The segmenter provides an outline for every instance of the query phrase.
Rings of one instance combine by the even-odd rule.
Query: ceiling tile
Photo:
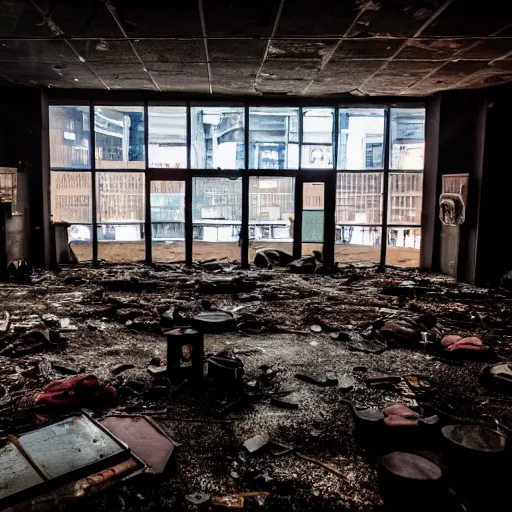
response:
[[[126,62],[139,63],[128,41],[118,40],[101,41],[97,40],[91,40],[83,41],[73,40],[71,43],[78,53],[88,62],[113,62],[126,63]]]
[[[112,89],[132,89],[155,90],[148,73],[144,72],[141,65],[130,64],[126,63],[121,66],[116,66],[115,64],[107,62],[93,62],[89,65],[105,83]]]
[[[230,39],[226,40],[212,39],[208,39],[208,46],[209,56],[211,61],[219,61],[230,60],[234,61],[253,60],[262,60],[269,40],[265,39],[260,40],[256,39]]]
[[[123,0],[116,3],[117,13],[128,35],[135,37],[158,37],[162,36],[175,37],[194,37],[201,36],[202,32],[197,1],[182,1],[178,3],[170,1],[164,2],[160,0]]]
[[[305,36],[330,36],[339,37],[343,35],[354,20],[359,11],[354,0],[324,0],[320,2],[316,2],[309,0],[296,0],[292,1],[285,1],[277,31],[277,35],[283,35],[292,36],[296,35]]]
[[[372,8],[367,9],[363,15],[361,16],[349,35],[364,34],[376,36],[410,37],[416,32],[435,10],[440,2],[426,0],[413,2],[400,0],[389,0],[386,2],[374,2]]]
[[[486,59],[490,60],[498,58],[512,51],[512,41],[504,39],[499,40],[484,40],[479,42],[475,47],[463,52],[461,56],[462,59]]]
[[[411,86],[426,75],[435,68],[439,64],[431,62],[411,62],[401,61],[399,62],[391,62],[372,77],[364,86],[364,91],[366,92],[387,94],[392,93],[398,93]]]
[[[112,16],[105,5],[102,1],[78,0],[67,1],[43,0],[36,0],[36,3],[67,36],[96,37],[122,37],[122,33]]]
[[[337,40],[316,40],[312,39],[284,40],[279,40],[273,39],[270,44],[268,53],[268,57],[274,59],[308,59],[321,61],[329,55],[335,47]]]
[[[333,60],[354,59],[374,59],[391,57],[403,42],[403,40],[388,40],[369,38],[368,39],[356,40],[346,39],[342,41],[333,56]]]
[[[261,71],[261,76],[265,78],[278,80],[291,79],[302,79],[309,80],[315,76],[319,69],[318,63],[313,61],[267,60],[264,64]]]
[[[35,10],[25,1],[0,1],[0,36],[39,37],[49,37],[54,35],[43,21],[41,15]]]
[[[149,40],[135,41],[134,45],[141,58],[144,63],[149,62],[206,62],[206,54],[203,40],[198,39],[196,40]]]
[[[256,85],[256,89],[258,92],[269,93],[285,93],[297,95],[302,93],[308,85],[309,81],[298,79],[297,80],[291,79],[277,79],[277,80],[266,78],[259,78]]]
[[[271,35],[280,0],[260,0],[256,2],[249,2],[233,0],[203,0],[206,29],[207,36],[232,36],[241,35],[245,36],[266,37]]]
[[[16,83],[31,85],[50,85],[54,87],[75,87],[79,88],[84,87],[103,88],[102,84],[89,69],[86,65],[79,63],[59,66],[59,69],[55,69],[55,65],[50,63],[32,63],[26,62],[10,63],[3,63],[1,67],[1,73]]]
[[[397,59],[414,59],[437,60],[445,60],[450,58],[463,49],[474,43],[474,40],[435,40],[415,39],[408,41],[406,46],[401,51],[397,57]]]
[[[29,40],[0,40],[0,62],[11,61],[20,61],[66,63],[79,63],[78,58],[64,41],[60,40],[33,41]]]
[[[438,36],[488,36],[509,24],[512,19],[512,2],[500,0],[488,0],[481,2],[462,0],[455,0],[446,10],[423,31],[422,35],[425,36],[433,35]]]
[[[162,91],[192,93],[209,93],[209,82],[207,76],[202,76],[196,75],[192,76],[176,75],[170,74],[166,72],[160,72],[152,72],[152,75]]]

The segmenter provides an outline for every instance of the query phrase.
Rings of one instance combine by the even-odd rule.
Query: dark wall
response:
[[[476,268],[477,283],[484,285],[488,283],[496,284],[505,272],[512,269],[512,237],[511,233],[512,211],[512,167],[510,160],[512,138],[512,87],[504,87],[489,91],[488,99],[483,161],[483,177],[481,191],[481,204],[480,227],[478,237],[478,258]]]
[[[437,198],[441,192],[442,174],[470,173],[465,223],[459,228],[445,228],[436,217],[432,270],[447,269],[449,260],[454,259],[457,263],[456,275],[458,280],[482,286],[495,285],[506,270],[512,269],[512,245],[507,236],[511,214],[512,171],[507,164],[507,148],[510,143],[512,112],[511,87],[503,87],[477,91],[456,91],[439,95],[440,112],[439,118]],[[457,252],[454,258],[453,251]]]
[[[42,125],[41,90],[32,88],[0,88],[0,110],[1,114],[0,133],[0,166],[18,168],[18,199],[17,210],[23,214],[24,220],[16,219],[17,226],[22,222],[24,232],[24,252],[34,266],[44,266],[44,234],[43,217]],[[19,244],[19,232],[16,238]]]

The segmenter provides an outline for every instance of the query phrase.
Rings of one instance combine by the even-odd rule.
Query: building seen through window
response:
[[[70,238],[74,243],[90,243],[92,239],[92,182],[96,187],[97,241],[143,243],[145,215],[145,176],[147,168],[168,171],[170,180],[175,169],[195,172],[210,169],[211,177],[192,176],[193,244],[216,242],[232,244],[232,255],[237,255],[242,215],[242,180],[214,177],[217,170],[244,172],[247,152],[248,171],[263,173],[249,178],[249,225],[250,253],[268,245],[292,251],[296,205],[295,177],[279,176],[279,171],[314,173],[319,170],[336,172],[335,236],[337,261],[351,259],[379,261],[381,243],[388,243],[388,260],[398,247],[418,251],[421,241],[421,214],[423,181],[425,113],[423,108],[389,108],[390,150],[384,151],[386,109],[375,107],[263,107],[211,106],[147,106],[147,148],[143,106],[94,106],[95,169],[91,169],[91,123],[89,106],[56,105],[49,108],[50,130],[51,204],[53,220],[71,223]],[[152,235],[155,249],[168,256],[170,248],[179,243],[183,259],[185,232],[185,181],[179,181],[152,181],[149,186]],[[321,189],[305,184],[302,193],[304,218],[320,218],[315,210],[324,210],[322,194],[312,193]],[[388,207],[387,232],[382,231],[384,204]],[[389,176],[388,197],[383,197],[385,176]],[[386,153],[389,158],[389,174],[384,173]]]

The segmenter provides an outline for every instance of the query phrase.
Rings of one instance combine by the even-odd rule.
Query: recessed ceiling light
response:
[[[74,81],[77,82],[80,80],[78,78],[74,78]]]

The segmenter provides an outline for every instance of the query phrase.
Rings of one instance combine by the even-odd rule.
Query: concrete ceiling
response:
[[[317,96],[333,94],[418,96],[448,89],[476,88],[512,81],[512,1],[508,0],[315,0],[180,0],[0,0],[0,84],[45,85],[60,88],[120,89],[243,95],[279,94]]]

